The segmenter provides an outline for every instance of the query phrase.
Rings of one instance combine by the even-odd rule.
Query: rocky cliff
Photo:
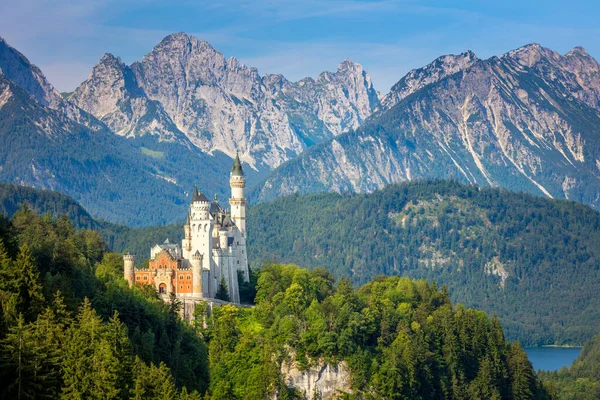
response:
[[[296,362],[284,363],[281,368],[283,380],[287,387],[293,389],[300,395],[302,399],[311,400],[331,400],[340,398],[344,395],[352,394],[351,385],[351,375],[348,367],[345,361],[342,361],[336,365],[330,365],[322,361],[306,370],[300,370]]]
[[[301,152],[309,146],[359,126],[371,113],[379,101],[379,95],[374,89],[370,78],[360,65],[348,60],[341,63],[336,72],[324,72],[315,80],[309,78],[293,83],[278,75],[261,76],[256,69],[246,66],[233,57],[227,59],[208,43],[183,33],[168,35],[139,62],[127,66],[113,56],[105,55],[94,68],[89,77],[69,98],[72,102],[104,122],[120,135],[139,136],[149,132],[162,140],[173,140],[182,133],[201,150],[210,154],[221,152],[232,157],[238,150],[242,159],[257,169],[271,169]]]
[[[532,44],[487,60],[479,60],[470,52],[457,56],[446,56],[419,70],[410,71],[382,101],[375,114],[356,130],[335,138],[307,152],[274,172],[255,193],[255,199],[269,199],[286,193],[328,190],[370,191],[389,183],[422,178],[457,178],[462,181],[526,191],[550,197],[561,197],[585,202],[596,206],[600,205],[600,121],[598,89],[600,82],[600,65],[581,48],[575,48],[564,56],[536,44]]]
[[[61,95],[48,81],[40,69],[36,66],[30,63],[26,57],[15,49],[6,43],[4,39],[0,37],[0,75],[19,86],[33,97],[37,103],[41,105],[57,111],[75,122],[85,125],[95,130],[103,129],[103,125],[98,121],[79,108],[64,99]]]

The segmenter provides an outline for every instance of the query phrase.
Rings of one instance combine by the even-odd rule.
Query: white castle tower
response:
[[[244,190],[246,182],[239,156],[237,153],[230,175],[230,179],[231,197],[229,201],[231,208],[231,219],[235,225],[239,230],[240,234],[236,241],[236,249],[237,269],[243,272],[245,281],[249,282],[249,273],[246,249],[246,204],[247,200],[244,196]]]

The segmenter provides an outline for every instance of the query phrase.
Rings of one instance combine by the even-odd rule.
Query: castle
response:
[[[178,298],[196,300],[215,297],[223,279],[228,290],[230,302],[240,303],[238,279],[238,270],[245,281],[249,280],[249,273],[246,246],[246,200],[244,196],[245,180],[239,157],[236,155],[230,176],[231,197],[229,201],[231,212],[226,211],[218,204],[216,196],[212,202],[195,187],[184,229],[184,238],[181,245],[171,244],[168,240],[151,248],[149,265],[147,269],[138,269],[134,267],[134,256],[128,254],[124,255],[124,277],[130,285],[153,285],[159,294],[166,295],[174,292]]]

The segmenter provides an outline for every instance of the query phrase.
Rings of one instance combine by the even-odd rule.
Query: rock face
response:
[[[501,56],[479,61],[470,51],[459,56],[442,57],[422,69],[413,71],[403,78],[383,100],[375,113],[358,129],[337,137],[321,146],[308,150],[298,158],[276,170],[254,193],[254,199],[269,199],[293,192],[324,191],[371,191],[389,183],[421,178],[454,178],[482,185],[499,186],[552,197],[561,197],[585,202],[596,207],[600,205],[600,110],[599,102],[600,65],[581,48],[577,48],[562,56],[537,44],[531,44]]]
[[[350,394],[351,376],[347,365],[343,361],[335,366],[330,366],[322,362],[315,366],[305,371],[300,371],[295,362],[288,364],[283,363],[281,371],[285,384],[289,387],[297,390],[304,400],[330,400],[339,398],[344,394]]]
[[[0,37],[0,73],[6,79],[14,83],[28,93],[41,105],[57,111],[76,122],[87,126],[96,130],[104,128],[101,123],[77,107],[65,100],[60,94],[47,80],[40,69],[36,66],[30,63],[26,57],[15,49],[6,43],[4,39]]]
[[[70,100],[104,122],[120,135],[141,136],[148,132],[158,136],[160,140],[173,140],[182,133],[195,145],[206,153],[222,152],[232,157],[239,150],[242,160],[257,168],[271,169],[301,152],[309,146],[359,126],[371,113],[379,101],[379,95],[374,89],[370,78],[360,65],[347,60],[341,63],[336,72],[324,72],[315,80],[308,78],[295,83],[288,82],[282,75],[268,75],[261,77],[256,69],[243,65],[234,57],[227,59],[206,42],[182,33],[168,35],[152,51],[130,67],[110,55],[105,55],[95,67],[87,80],[70,96]]]
[[[412,70],[391,88],[390,93],[383,97],[380,105],[376,108],[376,112],[380,113],[388,110],[408,96],[428,85],[432,84],[460,71],[467,69],[477,61],[476,55],[472,51],[468,51],[459,55],[446,55],[438,58],[423,68]]]
[[[105,54],[100,61],[93,69],[89,78],[80,85],[75,92],[70,95],[70,100],[101,120],[116,134],[129,137],[140,137],[148,134],[157,136],[159,141],[173,141],[183,136],[166,113],[159,102],[149,100],[139,85],[134,72],[119,59],[110,54]]]

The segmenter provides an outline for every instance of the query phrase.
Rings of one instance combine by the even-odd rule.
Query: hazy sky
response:
[[[301,0],[280,1],[274,0],[157,1],[153,0],[0,0],[0,35],[42,69],[51,82],[61,91],[72,91],[88,74],[93,66],[106,51],[119,56],[128,64],[140,58],[169,33],[183,31],[208,41],[226,56],[235,56],[245,64],[257,67],[260,73],[281,73],[291,80],[317,75],[324,70],[334,70],[339,62],[348,57],[362,64],[372,77],[376,88],[384,93],[410,69],[421,67],[440,55],[472,50],[481,58],[502,54],[527,43],[536,42],[562,53],[578,45],[585,47],[596,58],[600,58],[600,1],[513,0],[449,1],[356,0],[349,1]]]

